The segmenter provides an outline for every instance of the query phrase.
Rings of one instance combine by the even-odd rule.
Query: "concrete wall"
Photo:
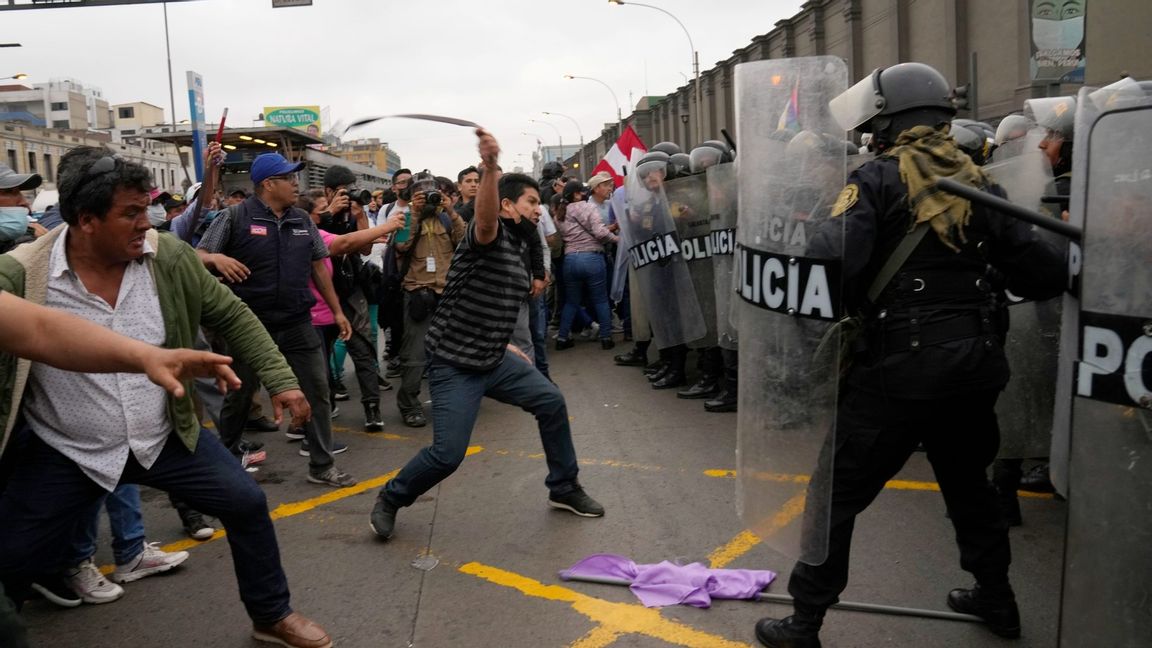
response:
[[[875,69],[906,61],[921,61],[938,68],[953,85],[969,83],[972,54],[977,56],[977,118],[991,122],[1022,108],[1023,101],[1029,97],[1076,93],[1078,86],[1071,84],[1048,86],[1031,82],[1029,60],[1031,53],[1029,0],[810,0],[792,17],[782,20],[711,68],[701,70],[702,99],[698,108],[692,83],[650,102],[643,100],[625,120],[648,145],[670,139],[686,150],[706,139],[720,138],[721,127],[734,134],[733,68],[742,62],[781,57],[831,55],[846,59],[853,83]],[[1089,0],[1086,17],[1086,84],[1101,85],[1114,81],[1123,72],[1139,79],[1152,79],[1152,0]],[[586,155],[598,161],[619,135],[616,129],[605,129],[599,138],[586,144]],[[703,110],[704,133],[696,133],[694,111]],[[972,117],[971,111],[963,111],[957,116]],[[681,120],[681,115],[689,115],[687,126]]]

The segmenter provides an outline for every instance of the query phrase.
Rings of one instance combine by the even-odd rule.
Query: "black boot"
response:
[[[1019,611],[1011,588],[1005,585],[1002,592],[993,592],[983,589],[978,584],[971,589],[955,589],[950,592],[947,599],[949,607],[957,612],[974,615],[983,619],[993,633],[999,636],[1011,639],[1019,638],[1021,632]]]
[[[805,621],[797,615],[793,615],[781,620],[766,618],[759,620],[755,627],[755,634],[760,643],[769,648],[820,648],[821,644],[818,634],[820,625],[819,621]]]
[[[1019,488],[1024,491],[1042,493],[1050,493],[1054,492],[1054,488],[1050,479],[1048,461],[1034,467],[1022,476],[1020,480]]]
[[[718,394],[720,390],[717,375],[702,374],[697,382],[686,389],[677,392],[677,397],[683,399],[701,399],[713,397]]]
[[[654,380],[651,385],[653,389],[660,390],[670,389],[682,386],[687,383],[686,375],[682,369],[678,369],[670,365],[667,371],[661,374],[658,379]]]
[[[370,402],[364,404],[365,420],[365,430],[369,432],[378,432],[384,430],[384,424],[381,416],[378,402]]]
[[[705,401],[704,406],[705,410],[709,412],[737,412],[737,396],[735,392],[726,389],[714,398]]]
[[[650,382],[658,379],[672,367],[667,361],[659,360],[651,365],[646,366],[643,373]]]

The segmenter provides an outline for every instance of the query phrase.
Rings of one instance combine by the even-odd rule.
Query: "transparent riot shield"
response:
[[[1000,458],[1038,458],[1048,456],[1051,440],[1061,322],[1061,299],[1033,303],[1006,292],[1002,297],[1008,306],[1010,327],[1006,337],[1005,350],[1013,376],[997,402],[996,410],[1001,434]],[[1012,150],[997,150],[995,162],[984,168],[990,178],[1004,190],[1009,200],[1026,208],[1059,217],[1060,208],[1043,201],[1043,197],[1054,194],[1053,178],[1050,164],[1038,147],[1044,135],[1041,129],[1033,128],[1013,142],[1022,145]],[[1059,246],[1067,246],[1067,240],[1053,233],[1034,227],[1035,234]]]
[[[688,266],[664,190],[664,172],[636,169],[626,180],[628,208],[625,218],[619,221],[626,246],[621,244],[621,251],[635,270],[636,284],[632,286],[632,291],[642,291],[656,347],[662,348],[689,343],[704,337],[709,330],[698,303]],[[633,160],[643,154],[635,151]]]
[[[740,332],[737,505],[745,525],[771,548],[805,563],[820,564],[827,558],[838,376],[839,329],[833,326],[840,315],[840,252],[814,250],[811,241],[818,229],[842,241],[841,220],[827,216],[845,182],[846,147],[826,145],[830,142],[843,143],[843,132],[828,110],[829,101],[847,89],[847,68],[839,57],[759,60],[736,66],[735,103],[740,154],[738,171],[737,280],[737,326]],[[824,189],[796,191],[796,161],[789,158],[791,140],[806,137],[817,157],[808,161],[810,170],[827,167]]]
[[[698,304],[707,328],[706,334],[690,344],[694,348],[706,348],[717,346],[716,302],[712,256],[710,208],[707,179],[703,173],[675,178],[665,183],[665,191],[681,245],[681,252],[687,264]]]
[[[1085,176],[1083,259],[1078,327],[1067,336],[1077,340],[1067,492],[1069,506],[1059,646],[1145,646],[1152,635],[1152,605],[1149,598],[1152,569],[1152,300],[1152,145],[1152,104],[1100,113],[1086,128],[1085,166],[1077,166],[1075,173]]]
[[[722,348],[732,350],[737,349],[738,336],[733,315],[735,304],[734,257],[737,220],[737,181],[735,163],[725,163],[708,168],[706,172],[709,199],[715,303],[718,345]]]

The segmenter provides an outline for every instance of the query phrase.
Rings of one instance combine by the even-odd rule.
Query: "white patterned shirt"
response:
[[[143,468],[149,468],[158,457],[172,428],[166,409],[167,403],[165,390],[149,381],[144,374],[113,373],[91,374],[63,371],[41,363],[32,363],[23,411],[33,432],[46,443],[77,464],[88,477],[108,491],[113,490],[119,481],[131,451]],[[46,306],[68,312],[126,336],[158,346],[164,344],[166,331],[154,279],[144,260],[129,262],[123,275],[115,309],[97,295],[89,292],[71,268],[66,255],[66,242],[70,232],[66,231],[55,242],[50,256]],[[145,240],[144,255],[155,255],[154,249]]]

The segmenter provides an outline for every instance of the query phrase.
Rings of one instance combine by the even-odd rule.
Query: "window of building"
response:
[[[18,157],[16,150],[8,149],[8,166],[15,171],[18,167],[17,163]]]
[[[58,129],[67,129],[71,126],[68,120],[54,120],[52,123],[52,127]]]
[[[136,134],[136,130],[134,129],[125,129],[120,131],[121,135],[124,136],[128,136]]]
[[[29,173],[37,173],[36,155],[34,151],[29,151],[27,155],[28,155],[28,169],[27,169]]]
[[[67,102],[51,102],[50,107],[51,111],[68,111],[69,107]]]
[[[118,118],[123,119],[134,119],[134,107],[119,107],[118,110]]]
[[[48,182],[54,182],[53,173],[54,175],[54,170],[52,162],[52,156],[46,152],[44,155],[44,179]]]

